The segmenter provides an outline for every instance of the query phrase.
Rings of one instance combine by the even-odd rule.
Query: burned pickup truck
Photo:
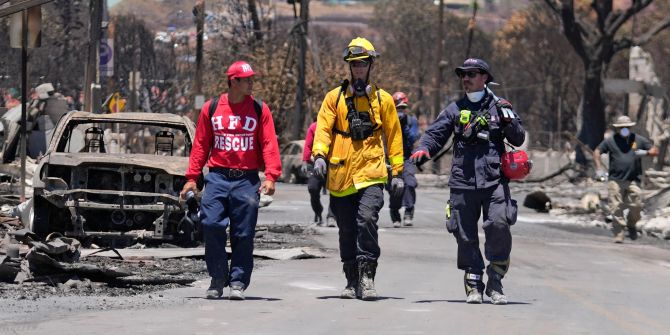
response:
[[[55,232],[89,241],[113,239],[118,247],[122,240],[129,242],[140,239],[146,242],[159,241],[172,241],[179,244],[190,243],[198,238],[197,224],[186,214],[188,206],[179,200],[179,194],[186,180],[184,174],[187,167],[195,126],[188,118],[172,114],[138,113],[95,114],[74,111],[67,114],[61,118],[55,129],[46,154],[39,159],[33,180],[34,193],[33,202],[34,211],[30,228],[38,235],[43,236]]]

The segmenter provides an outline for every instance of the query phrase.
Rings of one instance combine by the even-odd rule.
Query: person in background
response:
[[[608,179],[608,201],[613,234],[615,243],[624,243],[624,231],[627,227],[629,237],[634,241],[637,237],[636,223],[640,219],[642,206],[640,185],[642,172],[642,163],[641,158],[645,156],[654,156],[658,155],[658,149],[646,138],[629,130],[636,124],[626,115],[617,117],[616,122],[612,124],[615,132],[610,136],[605,138],[594,150],[594,161],[598,178],[603,180]],[[601,154],[609,154],[609,173],[605,172],[602,167]],[[624,217],[624,209],[629,209],[625,218]]]
[[[402,176],[405,185],[404,192],[399,196],[394,196],[390,191],[390,196],[389,205],[391,220],[395,229],[401,227],[401,221],[400,208],[404,206],[405,210],[402,222],[405,226],[413,226],[414,207],[416,200],[416,188],[418,184],[415,176],[416,170],[416,166],[408,161],[415,144],[419,137],[418,121],[416,117],[410,113],[408,106],[408,98],[404,92],[394,92],[393,97],[402,131],[403,143],[404,166]],[[387,184],[387,189],[391,186]]]
[[[316,119],[310,125],[306,134],[303,152],[301,171],[303,175],[307,176],[307,186],[310,197],[310,203],[315,215],[314,216],[314,223],[318,226],[323,226],[323,220],[322,216],[323,208],[320,201],[320,195],[321,191],[325,185],[325,178],[321,178],[314,173],[313,172],[312,149],[315,131],[317,126]],[[335,219],[329,205],[328,209],[327,220],[327,227],[335,227],[336,225]]]

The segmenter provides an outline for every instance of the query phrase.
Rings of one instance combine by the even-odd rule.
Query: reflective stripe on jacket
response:
[[[344,196],[356,193],[360,189],[379,183],[386,183],[388,175],[386,166],[383,142],[387,143],[388,155],[393,175],[401,175],[403,167],[403,148],[401,127],[392,97],[388,92],[373,86],[368,99],[364,96],[355,98],[354,103],[358,112],[369,112],[372,107],[371,117],[376,125],[376,129],[371,136],[363,140],[352,140],[349,136],[341,134],[350,132],[347,117],[347,109],[344,97],[352,96],[348,89],[341,94],[339,86],[326,94],[318,115],[317,128],[312,151],[312,156],[325,156],[328,162],[328,173],[326,186],[333,196]]]

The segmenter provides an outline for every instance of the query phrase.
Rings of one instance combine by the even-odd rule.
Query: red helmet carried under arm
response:
[[[532,166],[532,161],[528,157],[526,152],[522,150],[514,150],[509,152],[505,152],[501,157],[501,169],[504,176],[511,180],[519,180],[523,179],[528,176],[531,170]]]
[[[396,107],[407,107],[408,105],[408,100],[407,95],[403,92],[395,92],[392,96],[395,103]]]

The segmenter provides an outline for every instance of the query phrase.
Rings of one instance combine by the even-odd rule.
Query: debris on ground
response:
[[[11,299],[38,299],[50,296],[130,296],[183,286],[208,277],[204,260],[204,247],[200,245],[190,248],[182,248],[169,243],[163,243],[153,248],[139,242],[127,248],[119,249],[104,245],[100,246],[87,241],[85,245],[78,240],[53,233],[43,242],[22,224],[18,217],[26,206],[5,204],[0,215],[0,296]],[[259,224],[256,229],[254,256],[260,259],[255,266],[263,266],[263,260],[282,260],[324,257],[325,253],[318,249],[318,244],[308,236],[316,232],[312,227],[291,224]]]
[[[651,235],[665,239],[670,239],[670,173],[667,169],[663,171],[649,170],[645,171],[645,175],[648,187],[650,191],[643,199],[644,206],[642,219],[637,224],[637,229],[646,232]]]
[[[611,222],[608,217],[609,213],[607,183],[595,181],[589,178],[571,182],[564,176],[559,176],[551,180],[541,183],[512,183],[513,193],[527,193],[523,206],[543,212],[547,204],[551,207],[548,212],[554,216],[571,220],[577,224],[588,226],[611,228]],[[637,223],[637,231],[647,235],[663,239],[670,239],[670,171],[646,170],[642,196],[643,208],[642,217]]]
[[[524,198],[523,206],[533,209],[540,212],[548,213],[552,206],[551,202],[551,198],[542,191],[536,190],[526,195],[525,200]]]

